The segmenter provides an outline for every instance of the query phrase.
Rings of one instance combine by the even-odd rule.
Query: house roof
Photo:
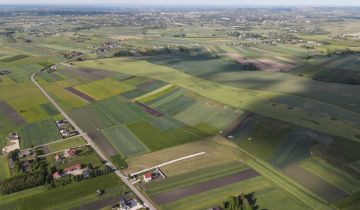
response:
[[[52,174],[54,175],[51,176],[55,177],[60,176],[60,173],[58,171]]]
[[[143,175],[145,179],[146,178],[147,179],[152,178],[152,173],[150,172],[148,172]]]
[[[79,164],[75,164],[77,165],[74,165],[70,167],[64,169],[64,172],[66,172],[74,170],[81,169],[81,165]]]

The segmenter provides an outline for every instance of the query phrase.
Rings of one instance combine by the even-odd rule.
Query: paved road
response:
[[[92,147],[103,160],[107,162],[107,164],[115,170],[115,174],[122,179],[122,180],[134,193],[144,204],[147,207],[151,210],[156,210],[155,206],[126,178],[120,171],[121,170],[117,170],[113,163],[112,164],[109,160],[99,148],[91,139],[72,119],[53,99],[38,83],[35,79],[36,74],[40,72],[40,70],[31,75],[31,80],[35,85],[45,96],[58,110],[64,117],[67,121],[73,125],[74,129],[76,129],[79,133],[79,135],[83,137],[86,142]],[[62,64],[66,62],[61,63]]]

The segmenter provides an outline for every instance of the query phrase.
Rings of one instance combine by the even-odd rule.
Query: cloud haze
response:
[[[142,4],[147,5],[151,4],[158,5],[330,5],[345,6],[349,6],[353,5],[360,6],[360,0],[341,0],[343,1],[335,0],[278,0],[275,1],[271,0],[0,0],[0,4],[89,4],[100,4],[104,5],[109,4],[117,4],[121,5],[132,4]]]

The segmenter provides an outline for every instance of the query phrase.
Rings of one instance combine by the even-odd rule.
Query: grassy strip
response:
[[[167,93],[171,91],[175,88],[176,88],[175,86],[171,84],[167,84],[162,87],[150,92],[135,98],[131,100],[134,101],[138,101],[143,103],[149,101]]]
[[[52,152],[61,151],[66,149],[68,148],[72,148],[77,147],[83,145],[87,144],[86,143],[82,137],[74,137],[76,138],[72,138],[64,140],[57,142],[52,143],[47,146],[51,153]]]

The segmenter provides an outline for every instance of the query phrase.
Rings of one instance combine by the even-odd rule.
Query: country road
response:
[[[35,78],[36,74],[40,72],[42,70],[37,71],[31,75],[31,80],[32,82],[56,108],[64,117],[79,133],[79,135],[83,137],[86,142],[92,147],[103,160],[107,162],[108,165],[114,169],[116,175],[121,178],[121,179],[134,193],[144,204],[147,207],[151,210],[156,210],[156,208],[151,202],[151,201],[144,196],[121,172],[121,171],[116,169],[115,165],[109,160],[99,148],[91,139],[75,122],[54,100],[53,99],[40,85],[36,80]],[[62,64],[66,62],[62,62],[61,64]]]

